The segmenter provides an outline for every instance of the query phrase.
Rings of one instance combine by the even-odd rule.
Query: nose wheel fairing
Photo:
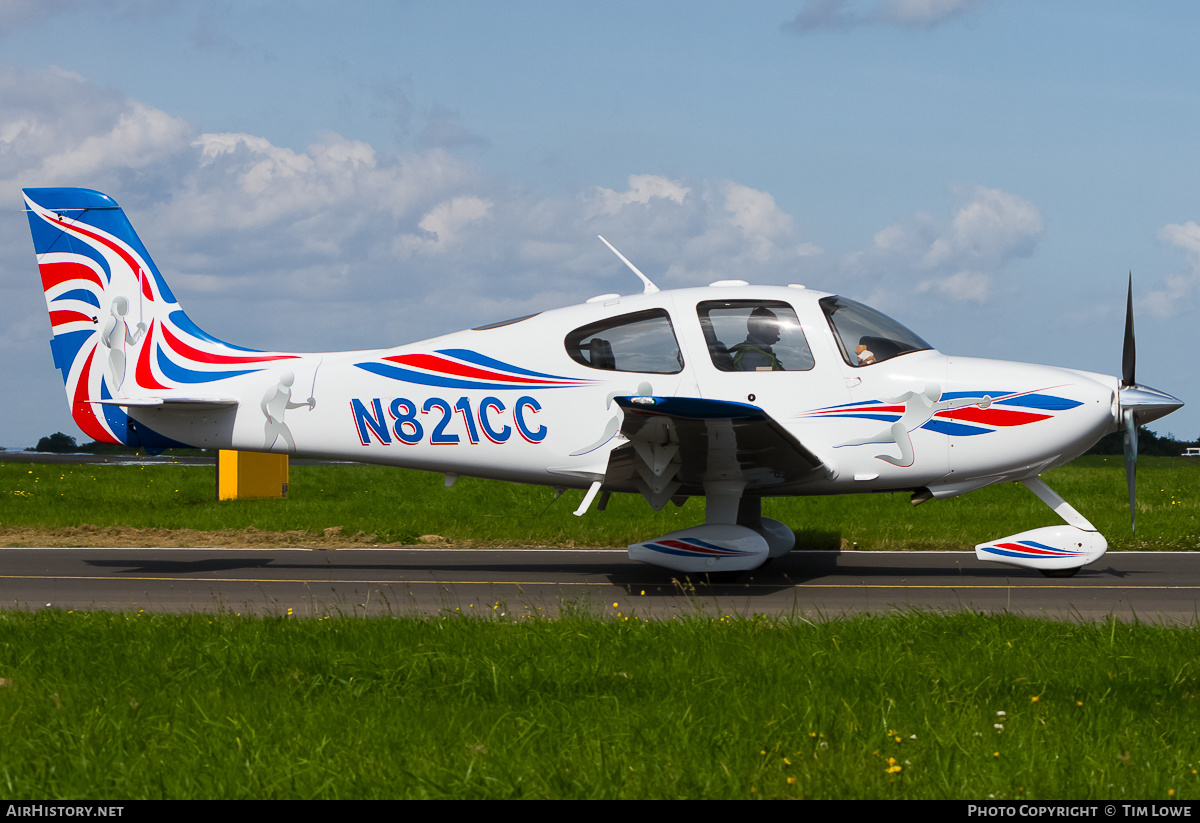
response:
[[[1097,532],[1083,530],[1072,526],[1060,525],[1030,530],[1016,535],[977,545],[976,554],[978,559],[1042,571],[1054,571],[1079,568],[1100,558],[1106,552],[1107,544],[1105,538]]]
[[[1058,576],[1094,562],[1104,555],[1107,549],[1107,541],[1090,522],[1037,477],[1020,481],[1061,517],[1066,524],[1039,528],[979,544],[975,547],[978,560],[1000,563],[1020,568],[1034,569],[1052,576]]]

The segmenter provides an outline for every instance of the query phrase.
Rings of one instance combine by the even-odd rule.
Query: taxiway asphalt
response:
[[[514,616],[557,614],[563,603],[580,604],[597,614],[664,618],[688,614],[768,614],[816,619],[909,609],[1000,611],[1072,620],[1119,619],[1194,624],[1200,614],[1200,553],[1156,552],[1113,552],[1069,579],[1048,579],[1037,573],[977,562],[972,552],[796,552],[732,583],[709,585],[630,561],[623,551],[557,549],[363,549],[313,550],[0,548],[0,604],[3,608],[175,612],[229,612],[264,615],[430,615],[456,613]]]

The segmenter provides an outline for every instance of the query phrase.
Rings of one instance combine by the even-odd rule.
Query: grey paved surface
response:
[[[792,615],[814,618],[907,609],[1006,611],[1065,619],[1101,619],[1111,614],[1120,618],[1193,624],[1200,613],[1200,553],[1113,553],[1069,580],[1051,580],[1034,573],[981,563],[970,552],[902,553],[794,553],[732,584],[708,586],[675,579],[672,574],[630,561],[622,551],[540,550],[424,550],[356,549],[334,551],[198,549],[0,549],[0,606],[19,609],[59,608],[183,612],[224,610],[242,613],[320,615],[331,613],[412,615],[459,611],[469,613],[554,614],[563,602],[581,603],[599,613],[664,617],[695,612]]]

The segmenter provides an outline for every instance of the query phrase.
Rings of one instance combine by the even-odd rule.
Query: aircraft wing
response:
[[[830,474],[822,461],[767,413],[755,405],[699,398],[625,396],[613,398],[624,411],[621,433],[629,442],[612,451],[604,485],[615,490],[624,487],[641,492],[657,508],[673,496],[703,495],[706,480],[739,480],[746,483],[745,492],[752,495],[776,495]]]

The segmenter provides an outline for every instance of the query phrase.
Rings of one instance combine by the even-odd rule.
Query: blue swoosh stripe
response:
[[[476,389],[494,391],[507,390],[525,391],[571,387],[564,385],[539,385],[496,383],[455,378],[414,371],[380,363],[365,362],[355,364],[358,368],[394,380],[443,388],[468,389]]]
[[[994,430],[941,419],[932,419],[920,427],[950,436],[970,436],[990,433]]]
[[[176,382],[193,384],[213,382],[229,378],[262,371],[262,369],[257,369],[217,372],[205,372],[188,369],[173,362],[166,357],[161,347],[156,346],[158,364],[162,372],[168,379]]]
[[[494,359],[469,350],[461,349],[448,349],[446,350],[438,350],[437,353],[453,357],[482,366],[521,375],[545,379],[562,380],[574,380],[574,378],[552,375],[521,368]]]
[[[1051,411],[1059,411],[1068,410],[1083,405],[1080,402],[1057,396],[1033,393],[995,401],[995,405],[1001,405],[1037,409]],[[996,398],[1012,393],[1006,390],[974,390],[968,391],[945,392],[941,399],[945,400],[966,397],[980,397],[987,395]]]
[[[53,302],[71,299],[89,303],[95,307],[100,308],[99,300],[92,292],[82,289],[73,289],[53,298]]]
[[[715,555],[709,552],[689,551],[665,546],[655,543],[644,543],[642,547],[658,552],[677,556],[690,557],[743,556],[751,553],[720,547],[713,548],[722,553],[721,555]]]
[[[1011,405],[1050,411],[1059,411],[1073,409],[1083,404],[1066,398],[1047,395],[1034,394],[1000,401],[996,405]]]
[[[1002,549],[996,547],[990,546],[983,549],[983,551],[1009,557],[1017,557],[1027,559],[1036,559],[1043,558],[1048,560],[1066,557],[1082,557],[1087,555],[1083,552],[1062,552],[1050,557],[1038,554],[1033,554]]]
[[[833,418],[833,417],[842,418],[853,418],[868,419],[891,423],[897,421],[901,415],[897,414],[879,414],[857,413],[840,413],[838,414],[830,414],[820,415],[818,419]]]

